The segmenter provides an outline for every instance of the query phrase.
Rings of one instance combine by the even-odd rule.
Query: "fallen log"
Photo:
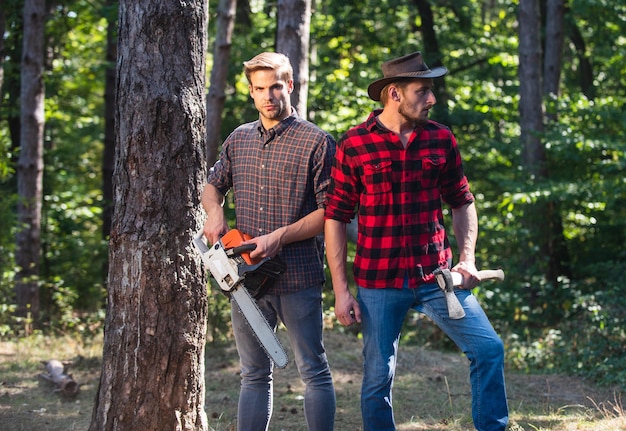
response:
[[[69,397],[78,395],[79,390],[79,386],[78,384],[67,371],[66,366],[70,364],[52,359],[54,360],[42,361],[48,373],[41,373],[39,376],[55,385],[54,392],[59,392],[63,395]]]

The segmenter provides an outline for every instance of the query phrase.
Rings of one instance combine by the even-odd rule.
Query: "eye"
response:
[[[432,90],[429,88],[423,88],[417,91],[419,96],[424,96],[428,94]]]

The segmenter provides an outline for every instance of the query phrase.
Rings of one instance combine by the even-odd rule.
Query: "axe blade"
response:
[[[435,275],[435,278],[439,286],[445,294],[449,317],[450,319],[457,320],[466,316],[463,308],[454,292],[454,284],[451,272],[447,269],[442,270],[438,270]]]

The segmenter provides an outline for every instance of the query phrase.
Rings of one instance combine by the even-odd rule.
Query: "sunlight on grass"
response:
[[[66,335],[53,337],[36,334],[24,339],[0,342],[0,382],[3,396],[0,400],[0,430],[36,430],[62,431],[87,429],[99,378],[102,350],[102,336],[92,341]],[[626,416],[620,390],[599,387],[587,381],[571,376],[511,373],[507,373],[507,390],[511,413],[509,431],[626,431]],[[471,402],[467,360],[458,353],[440,352],[406,344],[401,350],[394,388],[394,407],[398,431],[466,431],[472,429]],[[361,341],[357,337],[336,331],[326,331],[325,340],[334,380],[337,398],[336,431],[359,431],[362,427],[359,398],[362,374]],[[205,407],[210,431],[229,431],[235,428],[240,381],[238,356],[233,342],[206,345],[206,390]],[[279,336],[290,356],[290,363],[284,370],[275,370],[274,410],[270,428],[291,431],[306,430],[303,411],[303,385],[299,377],[285,333],[280,332]],[[71,370],[81,386],[79,397],[69,401],[60,399],[47,383],[37,377],[44,370],[41,361],[53,359],[77,363]]]

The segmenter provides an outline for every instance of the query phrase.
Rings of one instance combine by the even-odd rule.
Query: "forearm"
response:
[[[459,208],[452,209],[453,227],[459,250],[459,262],[475,263],[475,250],[478,233],[478,219],[475,204],[471,203]]]
[[[254,259],[260,259],[268,256],[272,257],[279,253],[283,247],[289,244],[309,239],[322,232],[323,228],[324,209],[318,209],[305,216],[292,224],[281,227],[268,234],[253,238],[245,242],[247,244],[256,244],[256,249],[249,255]]]
[[[361,322],[361,313],[359,303],[350,291],[346,273],[347,265],[347,247],[346,224],[337,220],[327,219],[325,223],[326,254],[329,267],[331,274],[332,283],[335,299],[335,314],[339,322],[343,325],[348,326],[356,322]]]
[[[343,295],[347,292],[349,293],[346,271],[347,267],[347,243],[346,224],[335,220],[330,219],[325,221],[324,228],[325,233],[326,255],[331,277],[333,288],[335,295]]]
[[[322,233],[324,224],[324,209],[321,208],[314,211],[297,221],[289,225],[281,227],[274,232],[279,238],[280,245],[283,246],[308,239]]]

